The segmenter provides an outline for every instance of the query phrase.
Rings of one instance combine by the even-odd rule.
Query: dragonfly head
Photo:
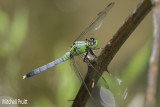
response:
[[[91,38],[88,40],[88,44],[89,48],[94,49],[98,46],[98,40],[95,39],[95,38]]]

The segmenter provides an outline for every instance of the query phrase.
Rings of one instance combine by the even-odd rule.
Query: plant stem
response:
[[[149,12],[152,8],[153,6],[150,0],[143,0],[135,9],[124,22],[122,25],[109,41],[106,45],[105,47],[102,51],[99,57],[98,57],[96,61],[91,62],[93,66],[95,69],[91,68],[92,67],[88,67],[88,71],[85,80],[84,80],[90,92],[92,92],[93,88],[94,88],[93,85],[95,86],[101,74],[105,71],[107,71],[107,67],[111,61],[123,44],[127,39],[130,35],[140,23]],[[89,96],[84,86],[82,84],[81,87],[73,103],[72,107],[84,107],[87,102]],[[99,76],[95,70],[99,72]]]

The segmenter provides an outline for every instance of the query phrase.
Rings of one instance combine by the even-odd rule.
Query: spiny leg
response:
[[[96,59],[97,57],[91,49],[89,51]]]
[[[93,50],[98,50],[103,49],[105,48],[96,48]]]
[[[83,59],[83,62],[85,62],[87,58],[88,53],[87,51]]]

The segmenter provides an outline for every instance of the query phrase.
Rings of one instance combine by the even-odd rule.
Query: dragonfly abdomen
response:
[[[41,72],[46,70],[56,65],[69,59],[71,58],[67,57],[69,53],[67,52],[65,55],[58,59],[49,63],[38,68],[27,74],[23,76],[23,79],[33,76],[40,73]]]

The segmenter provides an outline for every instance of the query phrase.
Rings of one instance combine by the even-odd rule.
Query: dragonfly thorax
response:
[[[98,40],[95,40],[95,38],[91,38],[88,40],[87,38],[86,41],[75,41],[71,47],[70,50],[70,55],[73,56],[77,56],[81,54],[89,51],[90,50],[95,49],[98,45]]]

